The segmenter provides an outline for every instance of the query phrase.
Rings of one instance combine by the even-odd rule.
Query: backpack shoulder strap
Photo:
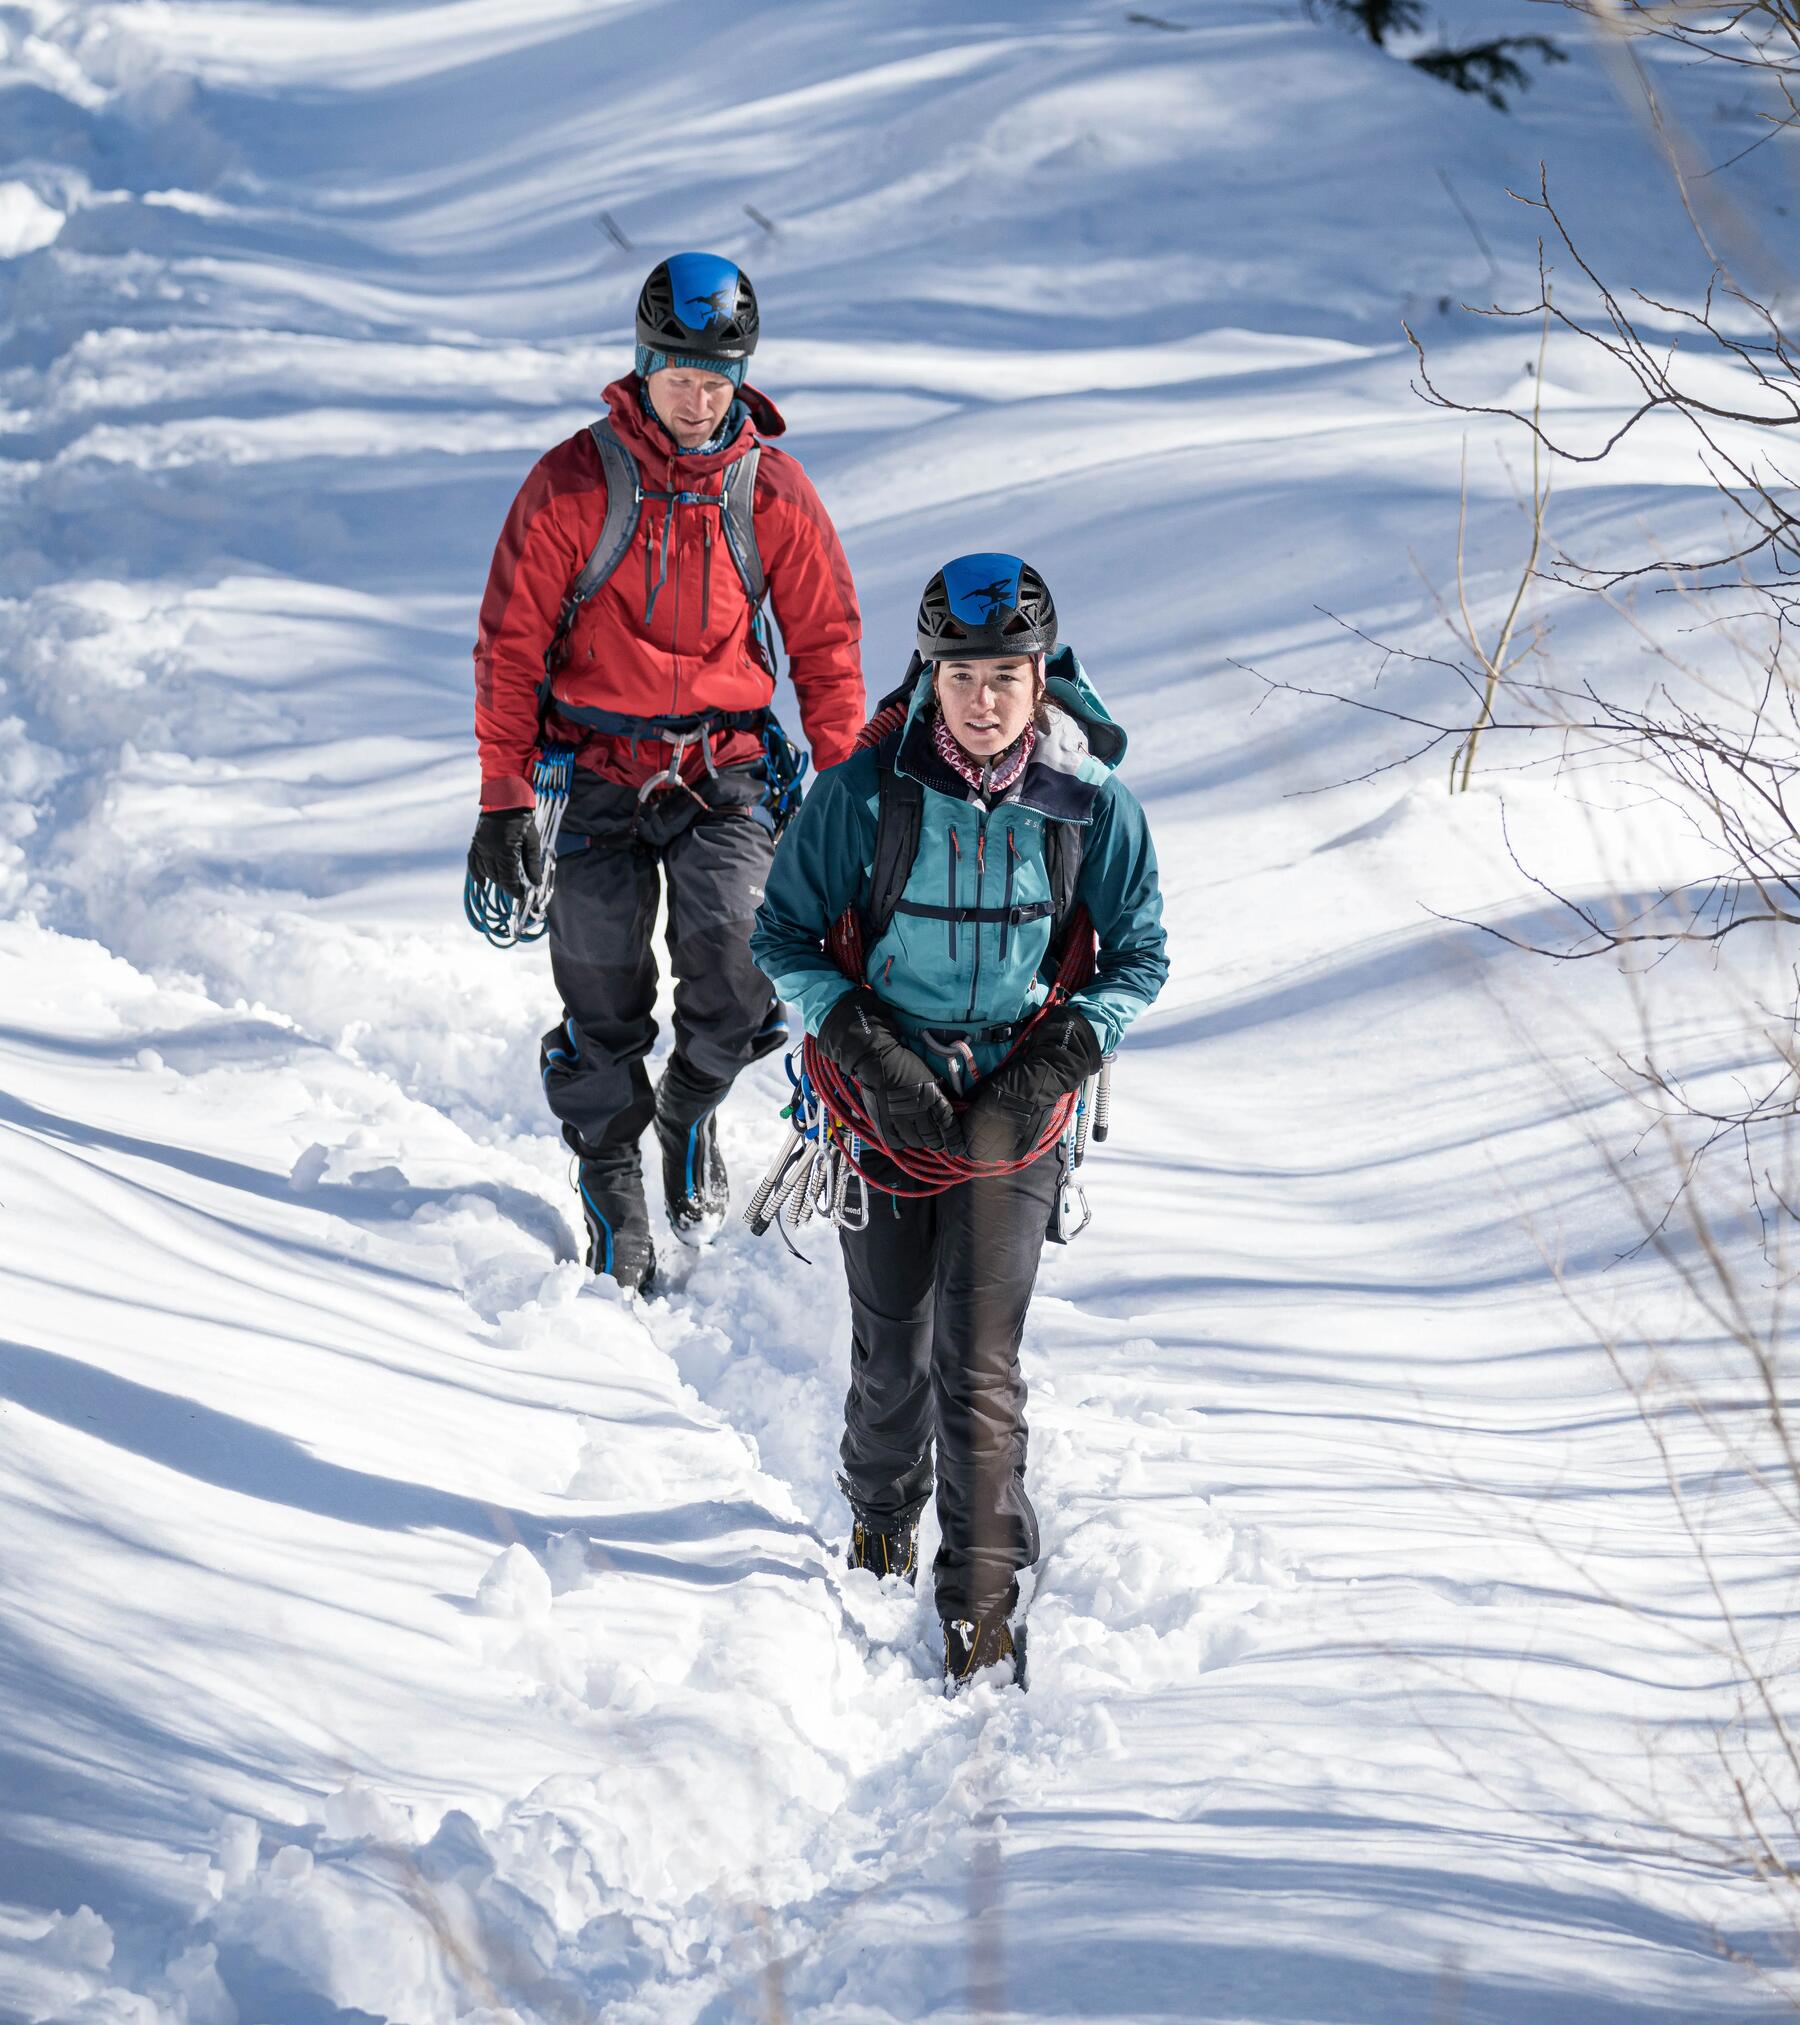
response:
[[[721,514],[728,546],[753,614],[758,611],[766,595],[767,583],[759,549],[754,520],[754,493],[762,446],[758,443],[728,467],[722,486]]]
[[[871,949],[887,929],[910,875],[921,841],[924,792],[917,779],[897,771],[893,764],[898,740],[879,749],[879,811],[868,897],[863,909],[864,949]]]
[[[1075,909],[1086,837],[1086,825],[1051,819],[1044,824],[1045,862],[1051,891],[1053,940],[1062,931]]]
[[[894,749],[886,741],[878,755],[880,763],[879,812],[868,894],[863,910],[864,946],[870,948],[886,930],[904,892],[921,842],[924,792],[917,779],[897,771],[892,764]],[[1044,823],[1045,866],[1051,891],[1051,940],[1063,934],[1075,912],[1086,837],[1085,825],[1053,820]]]
[[[568,591],[564,606],[571,614],[609,580],[628,550],[639,521],[642,497],[639,471],[634,458],[615,433],[610,418],[604,417],[590,424],[589,431],[598,451],[606,487],[606,508],[601,532],[587,560]]]

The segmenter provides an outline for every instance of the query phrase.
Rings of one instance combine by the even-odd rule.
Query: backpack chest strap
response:
[[[1001,906],[953,906],[919,903],[902,898],[895,903],[892,912],[927,919],[960,923],[1005,923],[1013,926],[1051,917],[1056,910],[1049,900]]]
[[[675,504],[714,506],[719,511],[727,549],[751,609],[754,630],[768,590],[754,520],[754,493],[762,446],[756,443],[726,469],[717,494],[685,489],[646,492],[635,457],[618,436],[608,416],[590,423],[588,432],[599,458],[606,496],[603,524],[587,559],[568,588],[544,656],[545,676],[539,692],[540,716],[549,702],[552,681],[581,608],[614,574],[634,542],[646,498],[667,502],[671,520]],[[665,547],[670,527],[665,519]]]

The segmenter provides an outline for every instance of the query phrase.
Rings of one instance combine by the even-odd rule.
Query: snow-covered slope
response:
[[[1426,647],[1436,621],[1407,554],[1448,575],[1462,431],[1411,397],[1403,313],[1488,393],[1522,373],[1530,332],[1460,323],[1439,299],[1527,289],[1539,156],[1579,222],[1645,287],[1689,279],[1654,156],[1583,57],[1503,119],[1287,5],[989,7],[454,0],[435,6],[28,0],[0,8],[0,902],[0,1612],[0,2016],[178,2025],[974,2017],[1354,2021],[1718,2020],[1776,2015],[1718,1939],[1755,1947],[1759,1901],[1668,1855],[1628,1804],[1645,1761],[1703,1765],[1730,1695],[1683,1630],[1704,1589],[1612,1371],[1557,1285],[1654,1310],[1663,1292],[1583,1134],[1622,1122],[1585,1058],[1624,1002],[1612,978],[1553,976],[1431,913],[1548,918],[1503,847],[1492,786],[1449,804],[1433,778],[1361,777],[1404,748],[1381,724],[1266,690],[1254,673],[1323,688],[1372,656],[1336,619]],[[838,1267],[729,1234],[643,1311],[579,1268],[563,1156],[537,1103],[535,1037],[554,1015],[542,952],[492,953],[460,921],[461,860],[474,804],[467,655],[486,556],[518,477],[622,369],[642,270],[685,244],[734,252],[757,278],[768,336],[756,363],[843,532],[864,598],[871,685],[904,662],[918,586],[945,556],[980,546],[1030,554],[1117,715],[1163,852],[1176,976],[1124,1055],[1091,1232],[1047,1261],[1026,1351],[1044,1555],[1032,1599],[1033,1692],[937,1696],[929,1603],[845,1574],[833,1468],[847,1344]],[[1506,787],[1514,834],[1599,881],[1581,813],[1529,774]],[[1500,599],[1518,522],[1505,471],[1473,459],[1476,596]],[[777,1062],[744,1079],[723,1128],[740,1184],[766,1162],[785,1085]],[[1652,438],[1623,494],[1573,491],[1566,525],[1599,530],[1696,475]],[[1570,363],[1553,396],[1572,413],[1608,398]]]

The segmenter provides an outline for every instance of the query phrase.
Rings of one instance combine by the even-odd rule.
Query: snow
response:
[[[1771,1904],[1658,1831],[1721,1822],[1712,1727],[1739,1717],[1706,1583],[1598,1334],[1617,1324],[1719,1355],[1589,1144],[1631,1138],[1632,1106],[1596,1068],[1636,1033],[1637,986],[1607,967],[1546,967],[1461,923],[1553,937],[1557,913],[1510,856],[1595,896],[1653,892],[1680,840],[1646,811],[1607,821],[1546,771],[1496,772],[1451,802],[1437,765],[1361,778],[1407,749],[1394,727],[1288,692],[1365,680],[1383,642],[1441,650],[1428,590],[1451,581],[1464,428],[1414,398],[1404,313],[1456,386],[1518,399],[1536,333],[1440,312],[1439,299],[1529,294],[1537,161],[1616,274],[1669,296],[1695,283],[1652,149],[1583,52],[1501,118],[1294,8],[1217,0],[1172,34],[1095,4],[734,9],[476,1],[385,7],[33,1],[1,11],[0,386],[0,1501],[0,2017],[157,2025],[978,2018],[1256,2021],[1714,2021],[1785,2016],[1778,1994],[1719,1949],[1764,1950]],[[806,1264],[734,1227],[642,1308],[581,1269],[564,1153],[540,1107],[534,1049],[555,1011],[542,949],[493,953],[460,920],[461,863],[475,798],[467,657],[486,556],[519,476],[623,367],[641,271],[689,243],[741,256],[766,306],[759,369],[846,538],[865,606],[872,691],[903,665],[919,585],[948,554],[1002,545],[1033,557],[1114,711],[1164,859],[1175,977],[1120,1059],[1115,1134],[1090,1167],[1094,1227],[1046,1262],[1025,1351],[1044,1554],[1030,1589],[1032,1691],[940,1698],[930,1600],[846,1571],[835,1467],[848,1319],[829,1242]],[[1591,547],[1713,514],[1688,448],[1667,432],[1566,485],[1559,524]],[[1771,1654],[1794,1602],[1746,1489],[1712,1470],[1715,1560]],[[1522,550],[1512,473],[1478,433],[1469,453],[1474,598],[1501,610]],[[1672,974],[1657,1039],[1732,1073],[1737,989],[1776,971]],[[779,1140],[780,1062],[746,1076],[722,1123],[740,1193]],[[1572,347],[1550,365],[1560,420],[1609,424],[1620,397]],[[1567,668],[1616,652],[1576,609],[1558,617]],[[1442,697],[1427,666],[1384,673],[1396,709]],[[1669,77],[1701,132],[1738,132],[1701,86]],[[1780,191],[1775,148],[1740,187]],[[1437,173],[1480,218],[1491,269]]]

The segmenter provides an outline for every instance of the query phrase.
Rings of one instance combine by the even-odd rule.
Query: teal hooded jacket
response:
[[[983,1031],[1019,1022],[1046,999],[1054,970],[1045,823],[1078,823],[1084,832],[1077,897],[1093,921],[1099,943],[1096,975],[1073,999],[1110,1055],[1133,1019],[1156,999],[1168,973],[1156,859],[1142,807],[1115,773],[1127,742],[1068,648],[1049,658],[1046,688],[1050,720],[1020,781],[990,808],[935,752],[928,711],[933,670],[927,663],[914,683],[892,764],[917,779],[924,789],[920,843],[906,887],[887,929],[865,954],[866,980],[916,1046],[923,1035],[966,1036],[983,1075],[1007,1054],[1011,1039]],[[819,776],[777,849],[750,943],[752,955],[783,997],[800,1008],[807,1031],[814,1034],[832,1005],[854,986],[823,949],[825,934],[845,909],[867,901],[880,807],[880,766],[874,749],[864,749]]]

